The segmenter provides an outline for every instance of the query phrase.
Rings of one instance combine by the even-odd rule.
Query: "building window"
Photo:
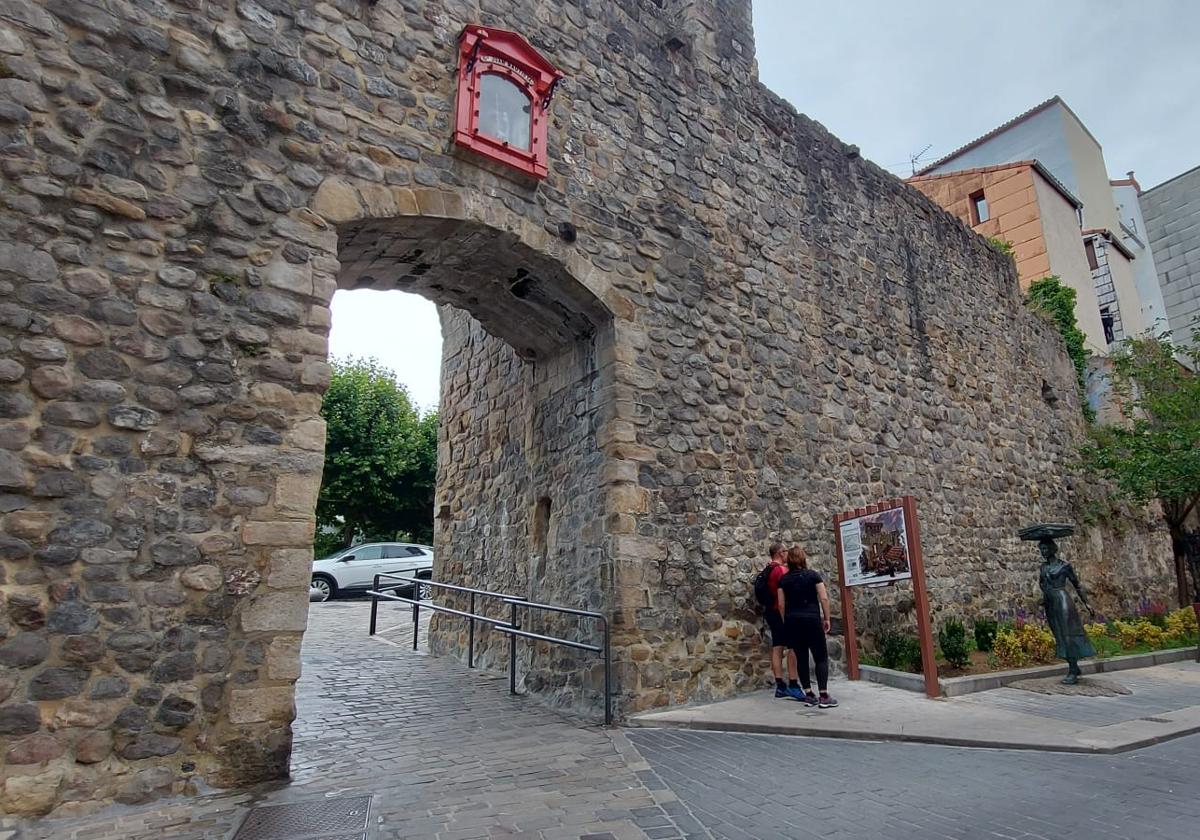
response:
[[[1114,317],[1109,307],[1105,306],[1100,309],[1101,320],[1107,344],[1112,344],[1115,340],[1114,321]]]
[[[983,191],[981,190],[969,196],[971,208],[972,224],[977,225],[990,219],[988,205]]]
[[[1099,266],[1094,239],[1087,239],[1085,242],[1085,249],[1089,266],[1092,271],[1098,270]]]
[[[458,92],[456,106],[455,141],[459,146],[538,178],[548,175],[548,135],[549,109],[556,87],[564,75],[516,33],[469,24],[460,35]]]

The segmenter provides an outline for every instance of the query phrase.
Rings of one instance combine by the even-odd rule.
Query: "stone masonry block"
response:
[[[287,593],[269,593],[256,596],[243,608],[241,615],[241,625],[243,630],[250,633],[262,632],[273,633],[296,633],[303,632],[307,625],[308,609],[307,590]]]
[[[263,687],[244,689],[235,689],[230,692],[229,721],[234,724],[242,724],[268,722],[286,724],[295,717],[293,690],[289,685],[281,687]]]
[[[242,526],[242,540],[247,545],[290,547],[307,546],[312,544],[316,524],[311,520],[303,522],[290,521],[248,522]]]

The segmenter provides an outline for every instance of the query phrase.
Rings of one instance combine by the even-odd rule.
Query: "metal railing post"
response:
[[[604,668],[605,719],[605,726],[611,726],[613,721],[611,690],[611,643],[610,630],[608,618],[601,619],[603,624]]]
[[[376,635],[377,625],[378,605],[379,597],[373,594],[371,607],[369,631],[369,635],[373,636]],[[380,576],[375,574],[373,582],[373,592],[378,592]]]
[[[469,612],[473,615],[469,621],[468,644],[468,667],[473,669],[474,665],[475,620],[474,618],[476,607],[476,592],[470,592],[470,601]]]
[[[412,648],[415,652],[418,648],[419,620],[419,612],[420,610],[419,603],[421,599],[421,590],[418,576],[413,591],[413,637]]]
[[[516,634],[510,634],[510,694],[516,694],[516,661],[517,639]],[[515,602],[510,605],[510,626],[514,629],[519,629],[519,622],[517,610],[517,605]]]

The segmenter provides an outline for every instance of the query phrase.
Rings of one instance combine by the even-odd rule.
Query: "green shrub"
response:
[[[878,659],[880,667],[896,670],[900,669],[900,664],[902,656],[904,638],[902,634],[889,631],[880,635]]]
[[[920,673],[922,670],[923,659],[919,641],[916,637],[906,636],[904,639],[904,644],[902,658],[902,670],[914,673]]]
[[[994,618],[982,617],[977,617],[974,622],[973,630],[977,650],[984,652],[989,652],[993,650],[996,636],[999,628],[998,622]]]
[[[942,655],[948,664],[955,668],[962,668],[970,663],[970,653],[965,625],[955,617],[946,621],[939,632],[939,643]]]
[[[921,671],[922,659],[919,640],[914,637],[891,631],[882,634],[879,638],[879,654],[878,659],[880,667],[896,670],[918,673]]]

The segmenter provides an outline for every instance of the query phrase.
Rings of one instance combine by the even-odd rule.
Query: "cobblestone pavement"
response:
[[[1195,768],[1200,765],[1200,735],[1112,757],[653,729],[608,732],[552,713],[527,698],[509,697],[505,680],[469,671],[457,663],[412,653],[408,610],[389,606],[379,624],[392,644],[366,639],[368,601],[337,601],[313,606],[304,649],[292,781],[271,789],[172,800],[71,821],[42,821],[19,828],[20,840],[230,840],[253,805],[307,801],[333,795],[372,795],[374,821],[367,840],[520,838],[530,840],[655,840],[667,838],[749,840],[973,838],[1191,838],[1200,819],[1200,801],[1195,796]]]
[[[408,610],[391,605],[379,626],[401,625],[387,635],[406,643],[396,646],[366,638],[368,601],[336,601],[312,606],[303,652],[304,671],[298,687],[292,779],[285,787],[235,795],[217,794],[72,821],[44,821],[22,828],[21,840],[215,840],[232,837],[251,805],[302,801],[329,795],[374,794],[372,840],[506,838],[529,840],[633,840],[708,837],[630,747],[624,735],[566,719],[525,698],[510,697],[505,680],[472,672],[454,662],[412,653]]]
[[[629,731],[630,739],[664,783],[674,791],[718,840],[792,840],[881,837],[890,840],[949,838],[956,840],[1019,838],[1072,838],[1195,837],[1200,819],[1200,801],[1196,796],[1196,769],[1200,764],[1200,736],[1193,736],[1117,756],[968,749],[913,744],[857,742],[663,729]]]

